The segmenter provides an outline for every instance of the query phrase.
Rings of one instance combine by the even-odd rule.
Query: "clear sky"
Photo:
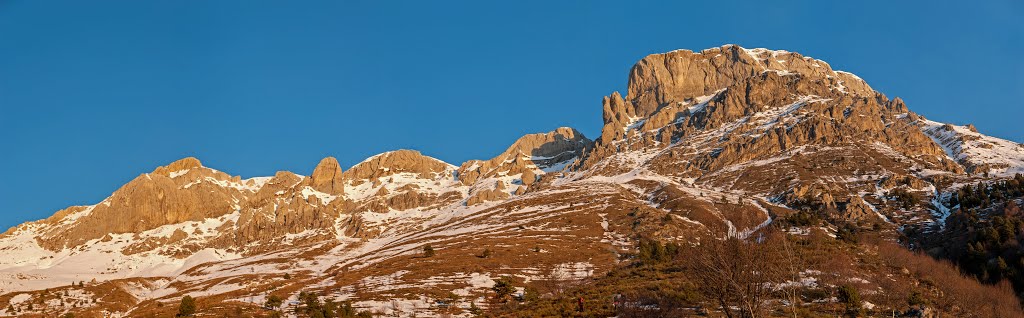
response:
[[[521,135],[572,125],[591,138],[600,135],[602,95],[624,90],[630,66],[645,55],[682,48],[698,50],[728,43],[793,51],[828,61],[834,68],[854,72],[886,95],[903,97],[911,109],[933,120],[976,124],[982,133],[1024,142],[1024,22],[1024,4],[1018,0],[976,1],[698,1],[510,1],[502,5],[494,1],[80,1],[0,0],[0,228],[45,217],[66,206],[97,203],[133,177],[185,156],[196,156],[207,166],[245,177],[272,175],[278,169],[307,175],[323,156],[336,156],[345,168],[379,152],[407,147],[456,164],[468,159],[493,157]]]

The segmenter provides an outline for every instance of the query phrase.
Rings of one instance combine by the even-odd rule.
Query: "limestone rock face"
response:
[[[703,111],[690,116],[677,129],[682,135],[695,133],[700,130],[716,130],[731,125],[739,124],[735,131],[744,133],[732,134],[717,145],[723,150],[713,156],[707,155],[702,161],[710,165],[704,168],[718,168],[809,144],[835,144],[854,141],[877,142],[887,145],[894,150],[910,156],[939,156],[944,153],[926,136],[905,121],[900,120],[897,116],[907,111],[900,100],[887,101],[882,95],[870,97],[852,97],[838,92],[816,80],[798,75],[781,75],[775,72],[766,72],[729,87],[707,102]],[[760,116],[768,117],[769,122],[753,121]],[[938,161],[930,163],[937,168],[942,168]],[[772,113],[778,113],[779,117],[771,118]]]
[[[531,134],[523,136],[510,146],[499,158],[509,158],[518,155],[528,155],[533,163],[540,167],[549,167],[560,162],[576,157],[584,150],[590,147],[591,141],[579,132],[572,128],[566,127],[561,127],[551,132],[540,134]]]
[[[729,45],[696,52],[682,50],[647,56],[636,64],[630,73],[627,97],[614,93],[603,101],[604,125],[598,145],[577,168],[587,175],[612,176],[634,171],[639,164],[659,174],[688,179],[704,185],[782,197],[787,204],[810,204],[822,208],[842,210],[850,193],[869,191],[893,174],[910,177],[902,182],[922,186],[929,177],[914,172],[924,170],[955,174],[963,173],[964,167],[948,157],[944,148],[934,142],[935,137],[922,132],[921,117],[909,111],[901,98],[891,99],[875,91],[856,75],[832,69],[827,63],[791,52],[744,48]],[[865,167],[880,168],[871,181],[858,181],[856,185],[834,181],[850,174],[863,173]],[[792,190],[801,188],[812,195],[793,195]],[[855,200],[851,207],[861,207]],[[972,134],[968,127],[964,134]]]
[[[191,157],[188,157],[175,161],[171,163],[166,166],[159,167],[153,171],[153,174],[158,174],[168,176],[173,172],[189,170],[189,169],[202,167],[201,162],[197,158]]]
[[[601,140],[608,142],[622,138],[625,132],[626,127],[632,123],[637,117],[634,107],[627,106],[621,95],[615,91],[612,95],[604,97],[602,102],[603,106],[603,120],[604,124],[602,131]]]
[[[337,160],[333,157],[326,157],[317,165],[309,179],[312,187],[318,191],[333,194],[343,194],[344,190],[343,173]]]
[[[196,158],[186,158],[155,169],[152,173],[142,174],[123,186],[101,203],[87,209],[77,207],[62,213],[66,215],[74,213],[87,213],[87,216],[78,217],[75,223],[53,228],[52,231],[39,239],[41,245],[49,249],[58,249],[77,245],[92,239],[97,239],[111,233],[135,233],[153,229],[163,225],[216,217],[229,213],[233,210],[232,203],[234,197],[245,196],[239,188],[221,187],[216,183],[236,184],[241,180],[215,170],[203,167]],[[46,221],[56,224],[64,218],[55,216]]]
[[[390,210],[404,210],[445,205],[461,199],[460,195],[449,186],[455,183],[455,167],[440,160],[426,156],[415,150],[397,150],[371,157],[345,171],[344,178],[352,190],[346,197],[353,200],[353,211],[386,212]]]
[[[423,155],[419,152],[414,150],[398,150],[384,153],[370,158],[354,166],[344,173],[345,179],[350,180],[370,180],[402,173],[410,173],[415,174],[422,178],[433,178],[437,174],[442,173],[450,166],[442,161]]]
[[[532,170],[530,169],[526,169],[525,171],[524,169],[522,176],[521,175],[522,184],[526,186],[529,186],[537,181],[537,177],[536,173]]]
[[[854,221],[867,220],[875,218],[875,214],[869,204],[864,201],[860,196],[852,196],[845,204],[843,210],[844,210],[838,218],[848,221]]]
[[[261,242],[267,243],[275,241],[288,234],[310,233],[314,236],[318,234],[334,236],[334,220],[341,214],[345,203],[340,196],[314,189],[315,182],[311,182],[310,179],[287,171],[279,171],[270,179],[241,207],[235,231],[224,239],[224,244],[234,245]],[[318,167],[317,171],[330,170],[331,160],[326,159],[328,168],[322,169]],[[261,251],[261,247],[252,251]]]
[[[506,199],[510,197],[510,194],[506,190],[504,183],[498,181],[494,183],[493,187],[487,188],[474,189],[466,202],[467,205],[475,205],[489,201],[494,201]]]
[[[637,63],[630,72],[627,99],[634,110],[635,116],[646,117],[663,107],[692,97],[712,95],[718,90],[767,71],[777,71],[789,73],[799,73],[809,77],[826,79],[835,85],[843,85],[852,95],[873,96],[874,92],[865,82],[848,73],[836,72],[825,62],[790,52],[761,49],[746,49],[733,44],[697,52],[678,50],[669,53],[649,55]]]
[[[520,138],[501,154],[487,161],[475,160],[467,161],[459,168],[457,174],[462,185],[471,186],[466,203],[470,206],[488,201],[504,200],[513,195],[521,195],[544,174],[567,170],[578,163],[585,153],[593,147],[593,142],[574,129],[566,127],[562,127],[550,132],[526,135]]]
[[[761,49],[746,49],[733,44],[696,52],[685,50],[677,50],[669,53],[648,55],[633,66],[629,76],[627,97],[623,98],[616,92],[604,99],[603,104],[605,125],[602,131],[602,143],[607,144],[625,137],[628,126],[641,123],[665,107],[670,105],[683,106],[687,109],[673,109],[677,112],[693,111],[700,104],[726,88],[767,72],[785,75],[796,74],[819,81],[819,86],[828,87],[849,95],[873,97],[877,94],[861,79],[850,73],[832,70],[828,63],[790,52]],[[655,124],[646,123],[645,127],[654,126],[658,128],[664,126],[667,116],[662,115]]]
[[[468,161],[460,167],[458,173],[460,181],[464,184],[469,185],[474,183],[481,179],[502,175],[511,176],[521,174],[530,169],[536,176],[537,170],[559,170],[559,164],[563,164],[581,157],[583,153],[593,146],[593,142],[574,129],[566,127],[562,127],[550,132],[526,135],[520,138],[501,154],[487,161],[474,160]]]

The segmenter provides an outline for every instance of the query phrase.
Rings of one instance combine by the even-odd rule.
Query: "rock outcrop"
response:
[[[919,185],[925,177],[912,172],[924,169],[955,174],[963,172],[963,167],[949,158],[943,148],[919,128],[918,117],[898,98],[890,99],[853,74],[834,70],[825,62],[789,52],[726,46],[695,52],[683,50],[647,56],[636,64],[630,73],[627,97],[614,93],[603,100],[604,126],[596,148],[578,168],[587,174],[611,176],[634,170],[636,165],[647,165],[657,173],[695,180],[706,185],[779,196],[797,186],[823,185],[833,189],[822,193],[837,197],[822,205],[835,210],[836,202],[848,202],[853,193],[869,190],[866,183],[853,188],[834,180],[868,163],[885,167],[875,181],[893,172],[914,178]],[[824,161],[829,161],[830,172],[816,171]],[[801,200],[800,196],[784,196],[793,200]],[[771,169],[771,164],[788,169]],[[736,182],[737,177],[747,181]]]
[[[326,157],[318,164],[309,178],[311,187],[318,191],[331,194],[344,194],[344,184],[343,173],[337,160],[333,157]]]
[[[467,161],[459,169],[458,173],[460,181],[464,184],[469,185],[474,183],[481,179],[499,176],[512,176],[521,174],[528,170],[533,170],[534,175],[541,174],[545,171],[559,171],[570,162],[575,160],[592,147],[593,143],[582,134],[574,129],[566,127],[561,127],[551,132],[525,135],[517,140],[503,153],[489,160],[484,161],[478,160]]]
[[[152,172],[140,175],[117,190],[101,203],[88,208],[75,207],[65,212],[63,217],[52,217],[44,222],[56,226],[39,238],[40,245],[52,250],[77,246],[87,241],[100,238],[111,233],[136,233],[157,228],[161,225],[200,220],[219,216],[232,212],[235,198],[244,197],[248,191],[239,178],[202,166],[199,160],[190,157],[173,162],[166,166],[159,167]],[[70,214],[77,214],[71,222],[65,218]]]
[[[423,155],[419,152],[414,150],[397,150],[380,154],[369,158],[349,169],[344,175],[347,180],[351,180],[355,183],[366,181],[372,181],[384,177],[405,173],[416,174],[419,178],[432,179],[445,172],[451,166],[440,160]]]
[[[450,186],[455,184],[456,167],[413,150],[396,150],[371,157],[347,170],[344,176],[353,190],[349,198],[355,201],[353,211],[386,212],[390,210],[405,210],[419,208],[442,206],[461,199],[461,193]]]
[[[548,173],[564,171],[577,164],[582,156],[593,147],[593,142],[574,129],[566,127],[561,127],[551,132],[526,135],[520,138],[501,154],[487,161],[475,160],[468,161],[458,168],[458,179],[464,185],[471,186],[467,201],[468,206],[488,201],[504,200],[513,195],[521,195],[542,176]]]
[[[678,50],[669,53],[649,55],[637,63],[630,72],[627,99],[632,106],[634,115],[641,117],[647,117],[662,107],[675,103],[682,102],[689,98],[712,95],[719,90],[768,71],[779,73],[798,73],[811,78],[822,78],[828,86],[840,88],[852,95],[874,97],[874,91],[862,80],[848,73],[834,71],[828,63],[791,52],[761,49],[746,49],[732,44],[697,52]]]
[[[311,179],[285,171],[279,171],[240,209],[235,232],[225,239],[234,244],[250,244],[254,242],[267,242],[281,239],[283,235],[323,231],[328,231],[333,234],[334,221],[341,213],[344,202],[338,196],[316,190],[309,184]],[[331,160],[325,159],[329,165]],[[332,167],[324,169],[330,171]]]
[[[185,157],[187,158],[180,159],[171,163],[166,166],[162,166],[155,169],[152,173],[154,174],[158,174],[170,177],[172,173],[180,173],[189,170],[193,168],[201,168],[202,166],[201,162],[197,158],[191,157]]]

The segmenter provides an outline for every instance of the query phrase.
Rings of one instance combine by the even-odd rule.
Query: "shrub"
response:
[[[283,300],[279,296],[275,295],[271,295],[266,299],[265,306],[267,308],[272,309],[276,309],[282,305],[283,304]]]
[[[909,305],[914,306],[924,305],[927,304],[927,300],[924,297],[921,292],[917,291],[913,291],[908,297],[907,301]]]
[[[495,284],[491,289],[495,292],[495,297],[499,300],[503,302],[507,300],[515,291],[515,288],[513,287],[511,279],[507,277],[501,277]]]
[[[847,313],[852,316],[857,316],[862,312],[861,298],[858,291],[854,286],[845,285],[838,288],[838,297],[839,301],[845,305]]]
[[[852,224],[847,223],[840,226],[836,234],[837,238],[845,242],[857,244],[859,242],[859,238],[858,229]]]
[[[639,244],[638,258],[641,263],[649,265],[659,263],[671,261],[680,253],[680,246],[672,242],[664,244],[656,240],[642,239]]]
[[[814,214],[809,211],[804,210],[800,210],[790,215],[783,220],[790,225],[803,227],[816,225],[820,223],[820,218]]]
[[[196,311],[196,305],[194,300],[191,296],[187,295],[182,297],[180,302],[179,309],[177,316],[180,317],[188,317],[194,315]]]
[[[887,193],[887,195],[890,199],[895,201],[900,204],[903,209],[909,209],[914,206],[918,204],[918,199],[912,194],[902,188],[897,188]]]

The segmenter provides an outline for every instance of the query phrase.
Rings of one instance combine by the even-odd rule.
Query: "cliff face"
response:
[[[456,187],[455,167],[440,160],[426,156],[417,151],[409,150],[397,150],[373,156],[354,166],[345,172],[346,179],[350,180],[348,186],[352,188],[352,195],[347,197],[355,202],[354,211],[362,211],[386,212],[393,210],[405,210],[435,206],[449,205],[462,198],[462,191]]]
[[[315,168],[309,179],[310,185],[314,190],[325,193],[331,194],[344,195],[344,181],[342,174],[342,170],[337,160],[333,157],[326,157]]]
[[[163,225],[214,218],[229,213],[235,209],[235,202],[252,194],[259,184],[258,179],[243,180],[212,169],[204,168],[196,158],[185,158],[156,169],[151,173],[141,175],[126,184],[100,203],[89,207],[76,207],[41,222],[50,226],[39,238],[40,245],[52,250],[77,247],[90,240],[101,238],[108,234],[135,233],[156,228]]]
[[[823,85],[838,88],[851,95],[872,96],[876,93],[861,79],[848,73],[834,71],[828,63],[795,53],[779,50],[747,49],[734,45],[728,45],[697,52],[679,50],[667,53],[650,55],[638,62],[631,70],[628,85],[628,99],[635,107],[635,115],[643,117],[647,117],[662,107],[694,97],[711,95],[721,89],[768,71],[787,73],[797,73],[810,78],[823,79]]]
[[[580,168],[590,175],[615,175],[643,166],[661,175],[674,176],[705,187],[723,188],[777,198],[786,204],[812,204],[840,210],[835,215],[865,216],[845,208],[848,202],[860,202],[862,193],[894,190],[877,185],[889,178],[911,178],[918,184],[936,184],[935,174],[920,174],[925,170],[960,175],[966,170],[919,127],[923,119],[909,110],[900,98],[890,99],[853,74],[834,70],[825,62],[790,52],[743,48],[732,45],[696,52],[681,50],[647,56],[635,65],[630,73],[627,97],[616,93],[604,98],[604,127],[597,148]],[[647,154],[641,161],[622,162],[615,158],[634,157],[623,154]],[[864,179],[854,182],[836,182],[853,177]],[[818,189],[814,191],[794,191],[795,188]]]
[[[576,163],[592,146],[593,142],[574,129],[562,127],[548,133],[526,135],[516,141],[503,153],[489,160],[472,160],[465,163],[458,170],[459,180],[465,185],[471,186],[468,204],[473,205],[489,201],[505,200],[514,195],[522,195],[545,174],[565,172],[571,164]]]
[[[452,251],[484,244],[511,254],[529,250],[538,258],[515,256],[497,258],[492,267],[518,276],[540,264],[557,269],[589,262],[589,271],[614,265],[613,253],[632,251],[634,237],[684,241],[701,234],[747,238],[777,219],[801,211],[812,211],[828,221],[874,224],[891,228],[927,230],[948,215],[955,184],[999,179],[1024,171],[1024,145],[980,134],[973,126],[957,126],[930,121],[910,111],[900,98],[888,98],[851,73],[833,70],[827,63],[795,53],[728,45],[696,52],[681,50],[644,57],[630,70],[625,97],[616,92],[604,98],[602,135],[593,142],[571,127],[523,136],[496,157],[453,165],[412,150],[397,150],[373,156],[345,170],[334,157],[323,158],[308,177],[284,171],[271,176],[243,179],[203,166],[196,158],[184,158],[136,178],[96,205],[70,207],[45,220],[23,224],[0,235],[0,249],[11,256],[0,264],[0,291],[41,289],[85,276],[116,280],[143,277],[172,277],[181,292],[206,286],[218,270],[240,278],[239,269],[257,264],[312,277],[334,277],[338,288],[352,288],[348,270],[370,275],[390,275],[415,270],[404,266],[423,243]],[[471,269],[454,266],[443,270],[463,275]],[[47,277],[28,284],[19,277]]]
[[[624,98],[616,92],[604,99],[605,126],[602,132],[602,141],[606,144],[623,137],[628,126],[657,113],[666,107],[676,111],[683,111],[680,106],[686,105],[688,109],[704,103],[728,87],[743,88],[748,85],[759,86],[760,95],[779,93],[785,93],[785,89],[780,90],[780,85],[771,86],[759,85],[754,79],[768,73],[783,75],[797,74],[801,78],[809,79],[814,83],[803,82],[804,86],[813,85],[825,90],[836,90],[838,94],[873,98],[877,94],[864,81],[852,74],[833,70],[826,62],[802,56],[797,53],[759,49],[745,49],[734,44],[696,52],[681,50],[647,56],[636,64],[631,71],[628,82],[628,95]],[[646,125],[648,129],[664,127],[666,115],[662,115],[654,122]],[[734,107],[721,116],[736,115],[740,110],[757,111],[741,107]],[[750,103],[767,102],[766,100],[743,100]]]

